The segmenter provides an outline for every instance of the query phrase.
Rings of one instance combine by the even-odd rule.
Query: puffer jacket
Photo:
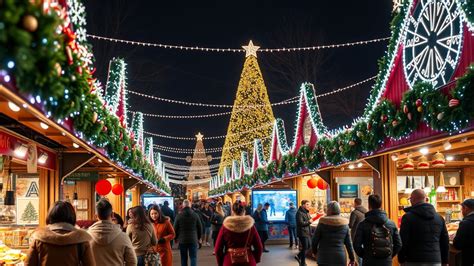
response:
[[[75,228],[73,225],[66,223],[55,223],[39,229],[34,232],[30,241],[30,246],[26,263],[26,265],[33,266],[53,266],[57,265],[68,266],[78,266],[80,261],[83,265],[92,266],[96,265],[89,242],[93,239],[85,230]]]
[[[404,209],[406,213],[402,218],[400,229],[400,234],[403,246],[398,255],[398,259],[400,263],[410,262],[419,263],[440,263],[447,264],[449,251],[449,238],[444,220],[436,211],[432,205],[428,203],[421,203]]]
[[[319,222],[312,240],[312,252],[317,255],[317,261],[318,265],[347,265],[346,250],[349,255],[350,262],[354,262],[354,253],[349,231],[348,222],[349,224],[349,220],[338,215],[333,215],[331,216],[322,217]]]
[[[183,208],[182,212],[176,216],[176,219],[174,223],[174,227],[177,241],[182,244],[198,244],[198,240],[201,238],[203,227],[199,215],[190,208],[186,207],[187,208]]]
[[[296,227],[296,215],[297,211],[295,207],[291,207],[285,214],[285,221],[289,227]]]
[[[463,265],[467,265],[471,266],[474,265],[474,240],[473,242],[474,236],[474,211],[472,213],[466,216],[462,221],[459,226],[459,228],[453,241],[453,245],[456,249],[461,250],[462,261]]]
[[[107,220],[101,220],[92,225],[88,230],[89,234],[93,237],[90,243],[97,265],[123,266],[124,264],[127,266],[132,266],[137,264],[137,260],[135,252],[130,239],[120,228],[119,225],[113,223]]]
[[[311,218],[309,214],[309,211],[307,210],[303,207],[299,207],[299,208],[296,214],[296,222],[297,236],[300,237],[309,237],[311,236],[310,232]]]
[[[383,210],[375,209],[370,211],[365,214],[365,219],[359,223],[355,236],[354,243],[353,243],[355,251],[359,257],[363,258],[363,264],[368,266],[372,265],[377,266],[381,265],[392,266],[392,258],[400,251],[402,244],[401,239],[396,226],[394,222],[388,219],[387,214]],[[371,240],[372,228],[373,225],[383,225],[391,231],[392,241],[392,256],[387,258],[374,258],[368,249],[371,244]]]

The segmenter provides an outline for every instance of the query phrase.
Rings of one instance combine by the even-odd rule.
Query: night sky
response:
[[[218,3],[231,1],[208,2],[190,5],[184,2],[171,6],[163,6],[162,1],[128,1],[107,0],[103,1],[85,1],[88,33],[102,36],[139,41],[169,44],[223,48],[239,48],[250,40],[263,48],[297,47],[352,42],[390,36],[392,1],[287,1],[300,6],[277,4],[273,1],[240,1],[229,7]],[[128,64],[128,88],[143,93],[178,100],[232,105],[245,58],[245,53],[221,53],[164,49],[113,43],[89,38],[96,59],[97,75],[104,85],[106,80],[108,61],[114,57],[123,57]],[[277,102],[298,95],[300,83],[307,81],[315,84],[317,94],[326,92],[361,81],[377,74],[377,61],[385,52],[388,41],[366,45],[317,51],[281,53],[258,53],[258,59],[271,102]],[[331,129],[347,124],[362,113],[373,81],[342,93],[320,99],[319,104],[325,124]],[[206,136],[225,135],[230,115],[216,118],[176,120],[171,119],[145,118],[145,130],[166,135],[193,137],[199,130]],[[155,101],[129,94],[129,110],[160,114],[179,115],[204,114],[229,111],[231,109],[192,107]],[[297,104],[273,107],[274,116],[284,119],[289,143],[293,138]],[[176,141],[154,137],[155,144],[184,148],[194,148],[195,141]],[[225,139],[204,141],[206,148],[221,147]],[[176,164],[188,165],[185,161],[163,159]],[[161,152],[168,155],[182,157],[187,155]],[[211,164],[219,162],[214,159]]]

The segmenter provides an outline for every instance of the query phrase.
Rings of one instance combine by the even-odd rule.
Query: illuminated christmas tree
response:
[[[228,128],[219,168],[219,174],[223,174],[224,167],[231,167],[233,160],[240,160],[241,156],[241,151],[246,151],[252,154],[253,144],[254,139],[262,139],[266,159],[269,151],[269,139],[267,139],[271,134],[272,130],[271,126],[274,118],[266,88],[257,60],[256,53],[259,47],[253,45],[251,40],[248,46],[243,46],[246,52],[246,58],[239,83]]]
[[[196,136],[196,144],[192,158],[189,156],[186,158],[188,162],[191,162],[187,179],[189,181],[201,179],[210,179],[211,175],[209,166],[208,162],[212,160],[212,156],[207,156],[206,153],[203,142],[203,135],[199,132]],[[199,183],[193,182],[196,184],[188,185],[186,190],[191,191],[190,197],[192,197],[195,192],[203,192],[202,197],[205,199],[209,190],[209,182]]]

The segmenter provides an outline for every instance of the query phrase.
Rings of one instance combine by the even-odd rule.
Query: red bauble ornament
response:
[[[112,187],[111,183],[107,180],[100,180],[96,183],[95,188],[98,195],[104,196],[110,193]]]
[[[412,115],[413,114],[409,113],[408,112],[407,117],[409,120],[412,120]]]
[[[397,120],[393,120],[392,122],[392,126],[395,127],[398,125],[398,121]]]
[[[317,187],[321,190],[326,190],[328,188],[328,184],[321,178],[317,181]]]
[[[351,140],[350,139],[349,144],[350,146],[354,146],[356,144],[355,141]]]
[[[121,195],[123,191],[124,190],[122,185],[117,183],[118,184],[114,184],[112,187],[112,193],[116,195]]]
[[[318,179],[312,178],[310,178],[307,182],[307,186],[311,189],[312,189],[316,188],[318,183]]]
[[[122,141],[123,139],[123,132],[121,131],[119,136],[119,140]]]
[[[124,151],[128,151],[129,149],[129,147],[128,146],[124,146]]]
[[[367,125],[367,130],[371,130],[372,126],[369,122]]]
[[[381,118],[382,121],[385,122],[388,120],[388,116],[386,115],[382,115]]]
[[[104,125],[102,129],[103,132],[107,132],[108,128]]]
[[[422,100],[421,99],[417,99],[415,103],[417,107],[420,107],[422,104]]]
[[[451,99],[449,102],[449,107],[455,107],[459,105],[460,101],[457,99]]]
[[[406,104],[405,106],[404,104],[403,109],[403,111],[406,115],[409,111],[409,110]]]

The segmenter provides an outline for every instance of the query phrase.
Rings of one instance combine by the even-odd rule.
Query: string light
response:
[[[154,133],[146,131],[143,133],[153,136],[165,138],[169,139],[182,140],[187,140],[194,141],[197,139],[194,137],[179,137],[166,135]],[[248,133],[257,130],[272,126],[273,124],[274,123],[269,123],[260,127],[254,128],[250,130],[234,133],[229,135],[231,135],[239,135]],[[204,140],[209,140],[222,139],[227,137],[228,135],[221,135],[219,136],[203,137]]]
[[[227,149],[231,149],[238,148],[244,146],[251,145],[249,144],[254,144],[254,141],[250,142],[249,142],[236,145],[222,148],[223,147],[208,148],[201,150],[203,149],[194,150],[196,149],[180,148],[172,147],[155,144],[154,143],[154,148],[156,149],[163,150],[171,152],[186,153],[213,153],[220,152]],[[261,139],[263,140],[268,139],[272,136],[268,136],[264,138]]]
[[[186,157],[182,157],[172,156],[161,154],[161,157],[172,159],[179,160],[187,160]],[[214,157],[213,155],[212,160],[219,160],[222,158],[220,157]]]
[[[200,115],[167,115],[159,114],[143,113],[144,116],[157,118],[178,119],[184,119],[207,118],[228,115],[233,112],[222,112],[220,113],[216,113]],[[149,95],[144,94],[133,91],[128,90],[128,92],[134,94],[152,99],[173,103],[189,105],[193,106],[214,107],[218,107],[223,108],[232,107],[232,105],[199,103],[182,101],[167,99]],[[374,76],[358,82],[341,88],[336,89],[332,91],[316,95],[316,98],[324,97],[339,93],[344,91],[358,86],[372,80],[378,76]],[[236,106],[235,112],[243,112],[247,108],[265,107],[268,104],[260,104],[258,105],[240,105]],[[286,104],[291,104],[299,101],[298,100],[299,96],[296,96],[289,99],[276,103],[269,105],[274,106]],[[155,134],[159,137],[163,137],[166,138],[184,140],[194,140],[194,138],[189,138],[168,136],[159,134]],[[131,111],[131,113],[137,113],[137,111]],[[222,138],[220,135],[218,138]],[[212,139],[208,137],[207,139]]]
[[[245,50],[241,48],[214,48],[208,47],[188,46],[165,44],[146,42],[134,41],[107,37],[90,34],[87,34],[88,37],[99,40],[103,40],[111,42],[148,47],[185,50],[210,52],[235,53],[245,52]],[[316,50],[337,48],[353,46],[370,44],[384,41],[390,39],[390,37],[383,37],[374,39],[336,44],[322,45],[302,47],[278,48],[269,48],[259,49],[259,51],[264,52],[285,52],[308,51],[312,51]]]

